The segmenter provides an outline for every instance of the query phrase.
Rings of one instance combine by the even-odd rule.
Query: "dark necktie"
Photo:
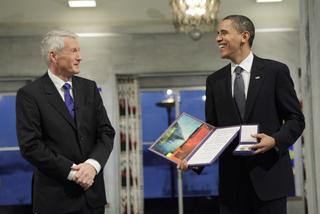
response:
[[[64,90],[64,94],[65,104],[69,112],[72,117],[73,119],[74,117],[74,105],[73,98],[72,98],[70,93],[71,85],[69,83],[65,83],[63,86]]]
[[[234,82],[234,98],[238,108],[240,114],[242,119],[244,118],[245,108],[246,99],[245,96],[245,92],[244,81],[242,75],[243,69],[239,66],[237,66],[234,71],[236,75]]]

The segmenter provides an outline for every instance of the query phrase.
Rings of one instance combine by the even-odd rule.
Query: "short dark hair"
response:
[[[246,31],[250,33],[249,44],[251,48],[252,46],[255,35],[255,27],[253,23],[248,17],[241,15],[230,15],[226,17],[222,20],[231,20],[233,23],[235,28],[238,32],[242,33]]]

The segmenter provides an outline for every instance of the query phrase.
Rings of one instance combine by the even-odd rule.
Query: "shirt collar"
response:
[[[239,66],[245,71],[249,73],[251,72],[251,68],[253,63],[253,59],[254,57],[252,52],[251,50],[249,54],[240,64],[236,64],[232,62],[231,63],[231,71],[233,72],[236,67]]]
[[[67,82],[64,81],[54,74],[52,72],[49,68],[48,70],[48,74],[50,78],[54,84],[57,89],[61,89],[65,83],[69,83],[71,86],[72,89],[72,82],[70,78]]]

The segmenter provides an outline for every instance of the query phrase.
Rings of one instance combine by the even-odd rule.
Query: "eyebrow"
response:
[[[225,29],[221,29],[216,32],[218,33],[225,33],[229,31]]]

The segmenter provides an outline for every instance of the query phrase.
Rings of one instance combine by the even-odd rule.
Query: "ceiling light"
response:
[[[217,15],[219,8],[220,4],[220,0],[170,0],[170,4],[173,14],[174,19],[173,22],[175,29],[179,32],[184,32],[189,34],[193,40],[199,40],[204,32],[212,32],[217,23]]]
[[[257,3],[269,3],[278,2],[282,2],[282,0],[256,0]]]
[[[96,7],[96,1],[94,0],[68,0],[68,3],[69,7]]]

